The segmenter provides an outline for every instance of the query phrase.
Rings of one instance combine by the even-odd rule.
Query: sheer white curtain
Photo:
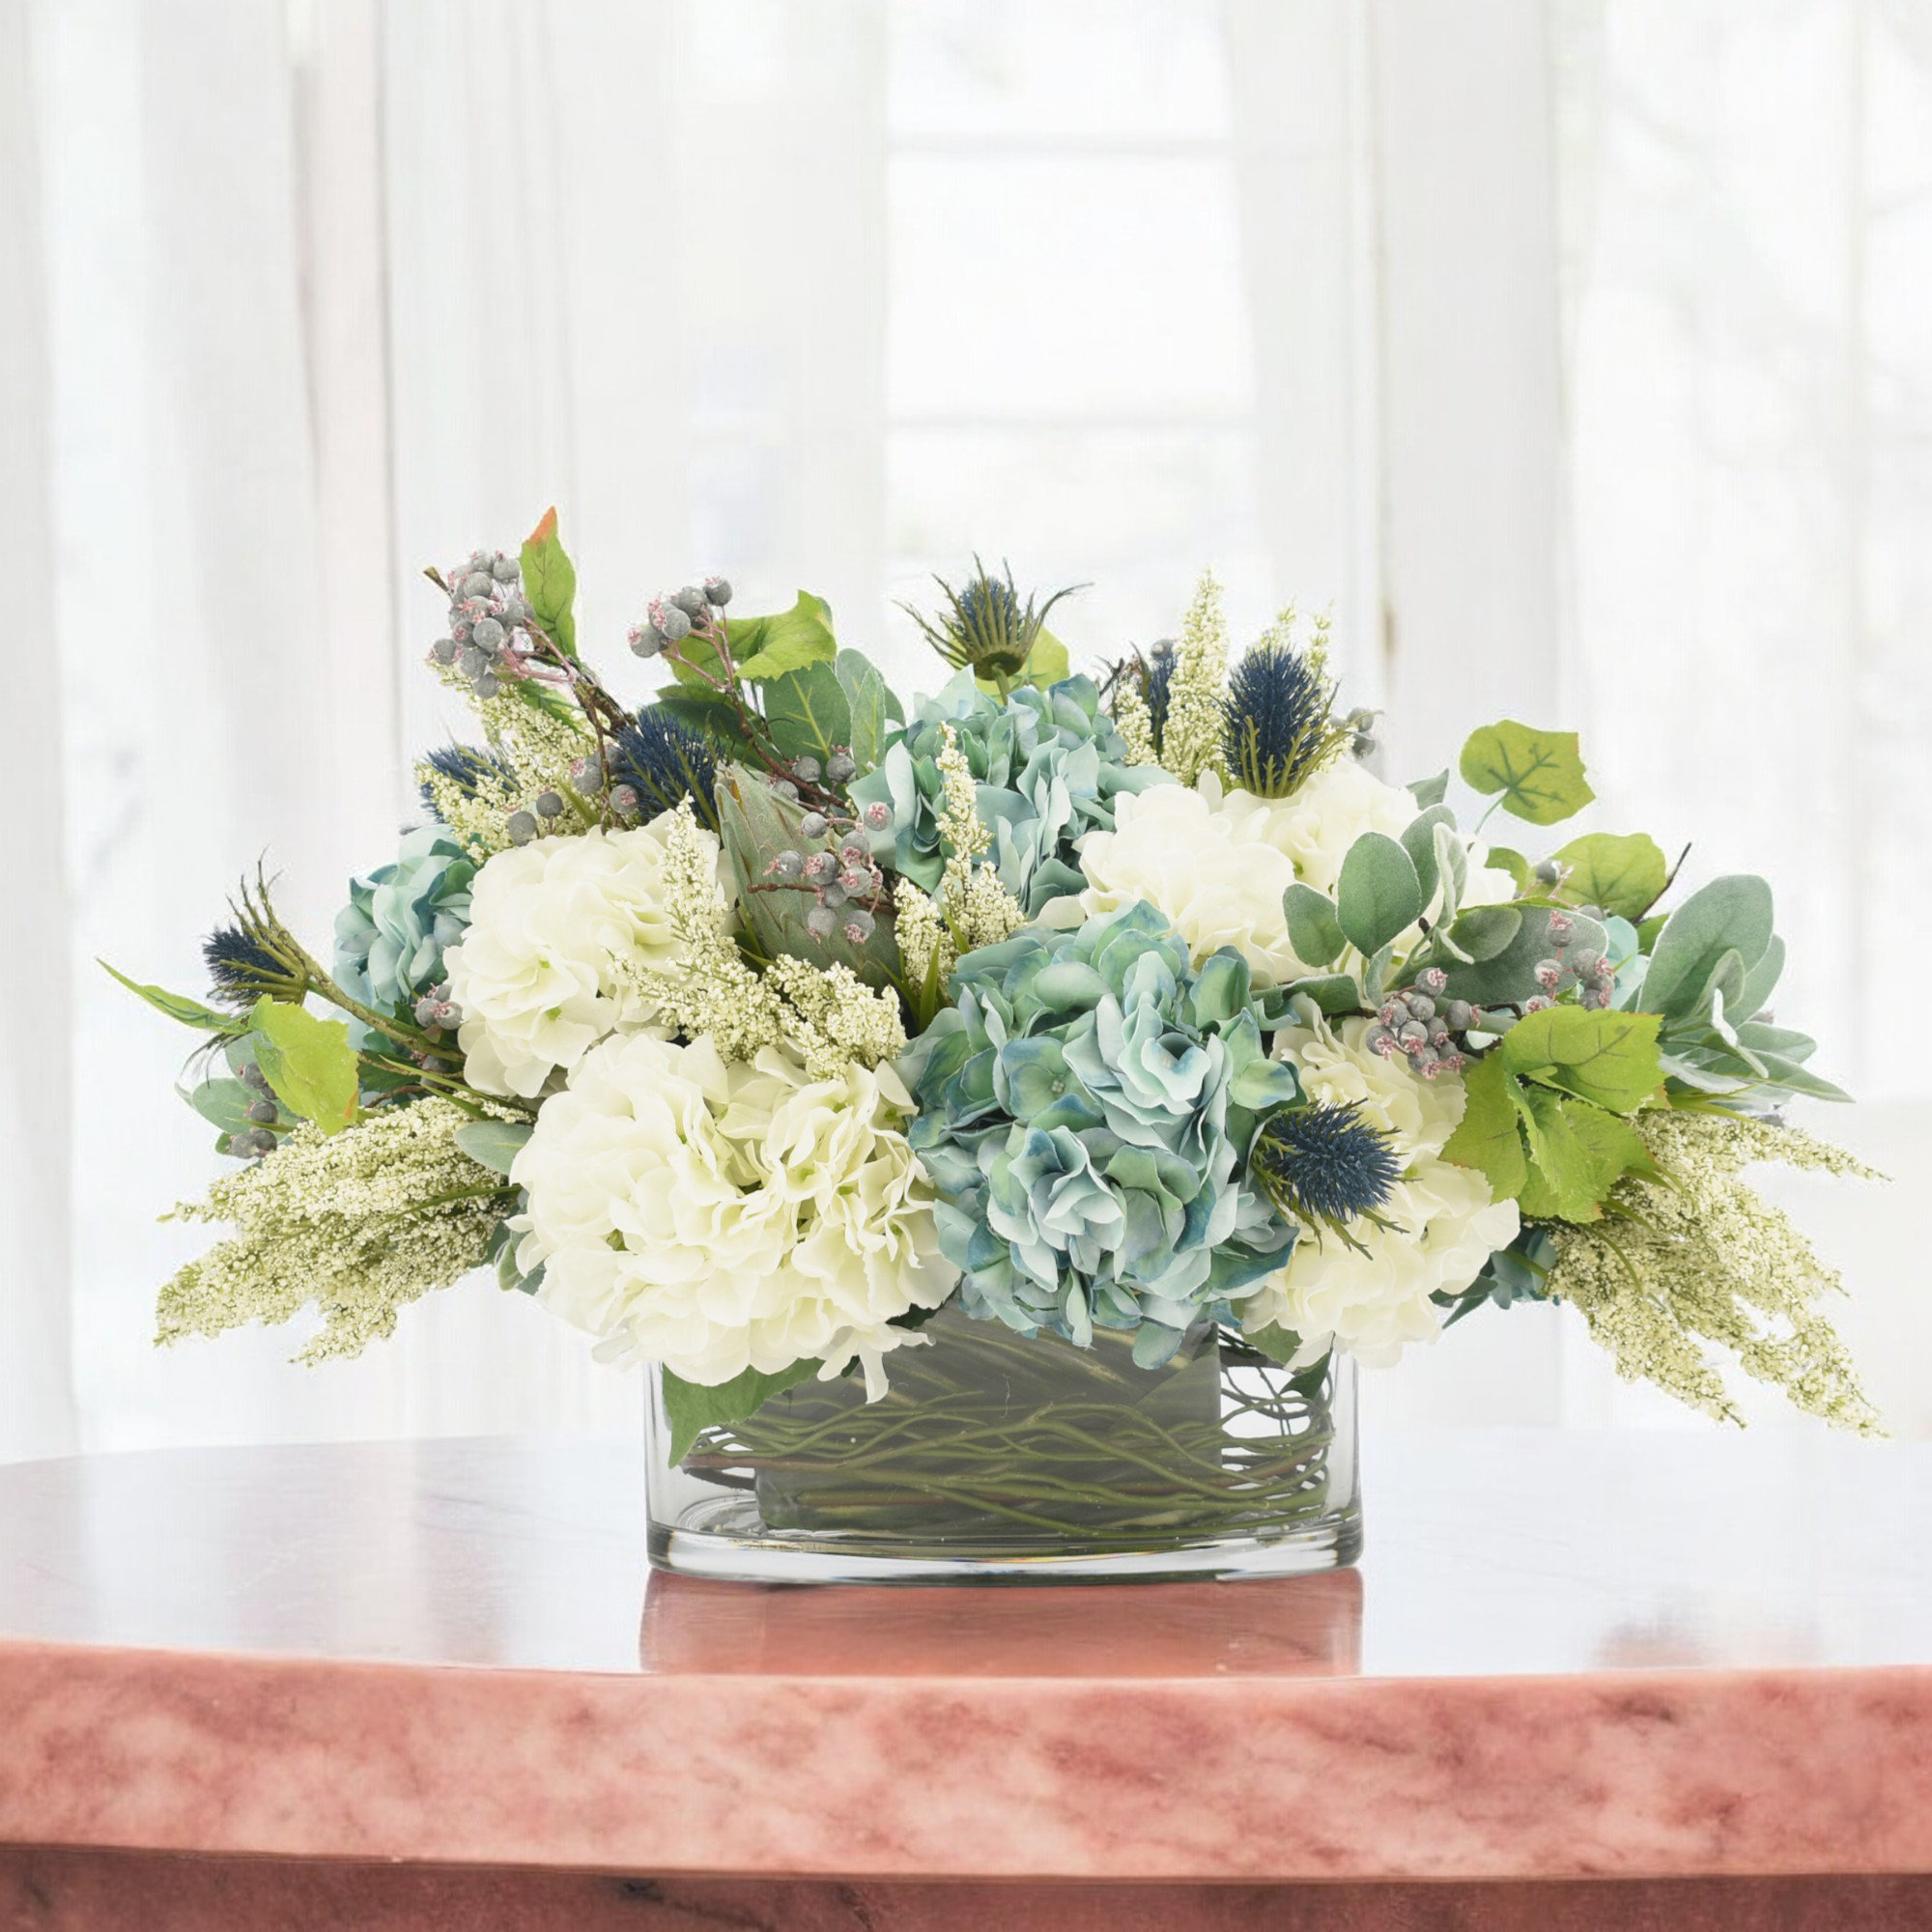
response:
[[[1918,1076],[1888,1024],[1833,1029],[1831,1013],[1887,1013],[1921,940],[1923,867],[1900,796],[1932,741],[1923,640],[1929,86],[1921,8],[1793,0],[1743,11],[1720,0],[0,0],[1,493],[17,561],[4,747],[33,825],[6,853],[10,936],[0,1147],[11,1264],[0,1284],[0,1456],[147,1441],[538,1427],[629,1430],[638,1395],[526,1302],[477,1286],[431,1299],[362,1364],[292,1371],[281,1334],[152,1351],[152,1290],[204,1232],[152,1223],[155,1208],[199,1191],[215,1160],[166,1089],[185,1042],[96,973],[93,954],[162,983],[195,984],[194,939],[264,851],[310,928],[324,930],[349,872],[381,860],[408,805],[408,753],[448,724],[414,660],[437,613],[416,571],[482,540],[508,545],[553,500],[582,561],[585,628],[614,639],[645,590],[721,567],[758,604],[810,584],[910,688],[926,675],[891,601],[977,544],[1043,582],[1095,578],[1065,628],[1090,653],[1172,629],[1199,565],[1214,561],[1245,624],[1290,596],[1336,607],[1351,693],[1391,706],[1390,768],[1441,764],[1472,723],[1503,711],[1577,724],[1603,781],[1598,822],[1699,838],[1692,869],[1761,863],[1784,879],[1797,1012],[1819,1016],[1834,1065],[1902,1104],[1857,1128],[1910,1165]],[[1382,1416],[1548,1421],[1660,1414],[1613,1388],[1554,1310],[1468,1324],[1375,1391]],[[1930,1343],[1904,1284],[1906,1189],[1827,1213],[1860,1278],[1854,1317],[1895,1415],[1932,1424],[1909,1362]],[[1898,975],[1861,984],[1876,930]]]

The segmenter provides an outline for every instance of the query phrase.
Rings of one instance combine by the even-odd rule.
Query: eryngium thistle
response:
[[[1386,1136],[1362,1119],[1355,1106],[1327,1103],[1277,1112],[1264,1122],[1249,1151],[1249,1175],[1284,1217],[1347,1237],[1349,1222],[1379,1213],[1401,1175],[1400,1165]]]
[[[203,953],[215,1000],[238,1009],[249,1008],[262,996],[298,1005],[311,985],[311,961],[271,906],[265,883],[259,880],[252,891],[244,881],[238,901],[230,901],[234,923],[216,927],[204,941]]]
[[[487,778],[508,784],[515,784],[516,775],[508,761],[498,753],[486,748],[463,745],[451,745],[432,750],[422,762],[434,772],[453,783],[467,796],[474,796],[481,781]],[[426,781],[419,787],[422,806],[435,816],[440,817],[432,785]]]
[[[1169,711],[1175,658],[1171,648],[1149,658],[1142,693],[1149,716],[1154,749],[1157,754],[1162,748]]]
[[[641,709],[635,720],[612,739],[608,764],[612,784],[628,784],[639,794],[644,817],[650,818],[689,798],[700,823],[715,833],[721,828],[714,793],[717,759],[704,740],[662,706],[654,705]]]
[[[1305,653],[1284,642],[1264,641],[1246,654],[1233,671],[1225,703],[1224,754],[1231,779],[1243,789],[1264,799],[1285,799],[1342,751],[1351,733],[1330,718],[1336,686],[1325,674],[1320,653]]]
[[[986,679],[1021,674],[1051,609],[1076,586],[1068,586],[1054,593],[1037,608],[1032,595],[1021,605],[1009,565],[1005,579],[990,576],[976,554],[974,576],[957,591],[943,579],[935,577],[949,608],[931,619],[909,605],[901,605],[938,653],[954,668],[970,668]]]

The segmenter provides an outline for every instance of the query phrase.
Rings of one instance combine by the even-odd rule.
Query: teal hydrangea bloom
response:
[[[1031,919],[1051,899],[1084,889],[1073,846],[1089,830],[1113,829],[1115,798],[1175,781],[1157,766],[1129,766],[1124,742],[1100,705],[1097,688],[1087,676],[1068,677],[1046,690],[1019,687],[1004,702],[980,690],[966,670],[918,706],[911,721],[892,733],[878,767],[851,786],[858,807],[883,803],[893,812],[890,830],[882,828],[875,848],[898,871],[929,892],[936,888],[945,864],[937,830],[943,788],[938,768],[942,725],[950,722],[978,783],[980,813],[995,841],[987,858]]]
[[[1030,1334],[1043,1327],[1087,1347],[1095,1326],[1134,1332],[1134,1357],[1148,1367],[1168,1359],[1191,1325],[1280,1265],[1293,1234],[1247,1176],[1247,1153],[1263,1117],[1301,1097],[1293,1068],[1269,1059],[1262,1030],[1280,1021],[1252,991],[1248,965],[1229,948],[1193,969],[1187,946],[1153,906],[1138,901],[1062,933],[1034,928],[962,957],[952,980],[954,999],[898,1063],[921,1109],[909,1131],[935,1186],[941,1248],[962,1271],[961,1306]]]
[[[351,882],[350,902],[335,919],[333,975],[343,989],[365,1005],[384,1013],[403,1011],[443,979],[443,953],[460,940],[469,922],[474,860],[444,827],[432,823],[405,835],[395,861]],[[377,1044],[367,1028],[351,1020],[352,1037],[362,1046]]]

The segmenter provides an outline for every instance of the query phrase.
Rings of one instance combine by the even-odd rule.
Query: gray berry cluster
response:
[[[222,1146],[229,1154],[242,1158],[259,1157],[272,1151],[277,1144],[276,1135],[269,1129],[280,1120],[280,1109],[265,1073],[257,1063],[248,1060],[236,1067],[236,1075],[255,1095],[244,1112],[252,1126],[229,1136]]]
[[[1547,929],[1553,948],[1552,955],[1537,962],[1533,973],[1546,994],[1553,996],[1566,972],[1576,979],[1579,1004],[1586,1009],[1600,1010],[1608,1009],[1614,995],[1615,973],[1610,960],[1593,946],[1574,946],[1575,923],[1567,914],[1551,913]],[[1593,918],[1599,916],[1594,908],[1587,910]]]
[[[733,591],[727,580],[716,576],[704,579],[701,585],[688,585],[649,601],[643,622],[630,629],[627,641],[634,654],[643,658],[655,657],[668,646],[678,644],[695,630],[707,629],[713,611],[722,611],[729,602]]]
[[[1442,999],[1448,977],[1441,967],[1426,968],[1412,986],[1386,995],[1364,1040],[1370,1049],[1388,1058],[1404,1057],[1416,1074],[1427,1079],[1463,1070],[1467,1057],[1459,1037],[1477,1023],[1478,1011],[1463,1001]]]
[[[413,1009],[414,1018],[427,1037],[434,1041],[448,1033],[454,1032],[461,1022],[461,1010],[452,1003],[450,982],[446,980],[433,987],[416,1001]]]
[[[432,655],[437,664],[455,667],[469,683],[476,696],[487,698],[497,694],[508,652],[515,653],[517,634],[530,622],[535,612],[522,593],[518,562],[503,554],[477,551],[448,574],[451,592],[448,633],[432,646]]]
[[[863,819],[834,810],[808,810],[798,822],[802,848],[785,848],[771,856],[763,875],[775,885],[811,892],[814,902],[806,914],[806,927],[815,938],[828,939],[838,930],[854,946],[864,944],[875,929],[875,916],[867,902],[876,903],[885,889],[884,875],[872,853],[872,834],[890,831],[891,814],[868,810]],[[842,747],[822,763],[810,755],[795,760],[791,768],[797,782],[843,786],[856,774],[856,764]],[[773,791],[796,797],[796,783],[775,778]]]

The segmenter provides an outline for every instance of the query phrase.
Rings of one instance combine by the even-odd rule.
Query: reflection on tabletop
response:
[[[639,1664],[648,1672],[822,1675],[1076,1676],[1080,1677],[1346,1676],[1360,1672],[1364,1582],[1358,1570],[1339,1570],[1311,1576],[1248,1580],[1222,1587],[1186,1582],[1115,1585],[896,1586],[793,1587],[745,1584],[654,1574],[646,1588],[639,1639]]]

